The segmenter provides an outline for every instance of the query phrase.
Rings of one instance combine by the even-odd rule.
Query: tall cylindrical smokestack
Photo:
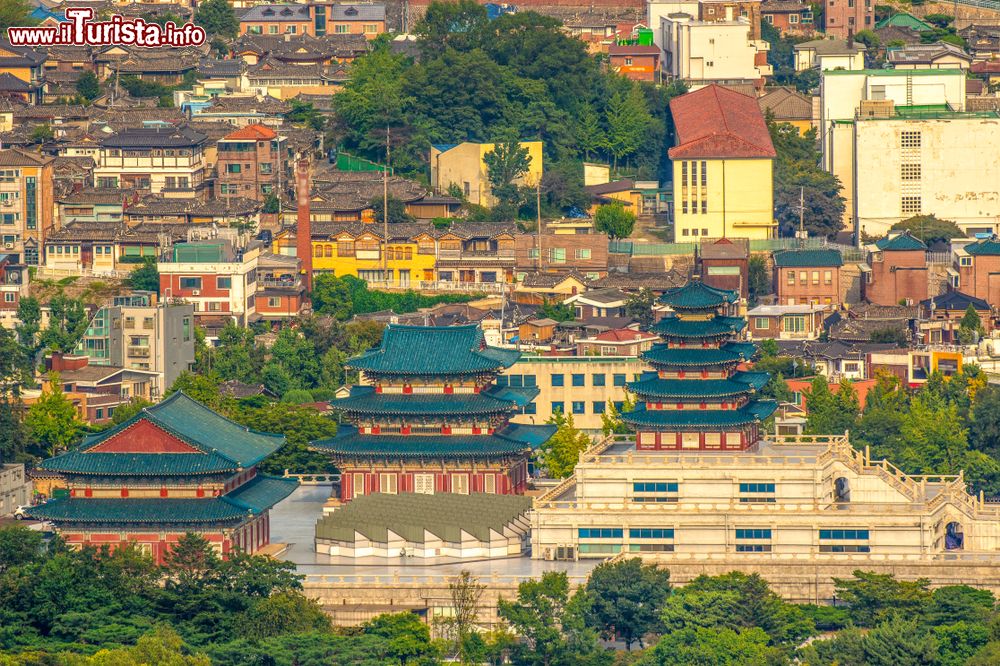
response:
[[[297,220],[296,235],[296,244],[297,256],[300,262],[300,268],[307,291],[311,291],[312,285],[312,257],[310,211],[310,178],[309,174],[310,162],[307,158],[297,161],[296,171]]]

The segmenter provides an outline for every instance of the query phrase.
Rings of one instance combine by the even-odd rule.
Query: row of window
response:
[[[179,287],[183,290],[194,289],[201,290],[203,283],[203,278],[199,277],[181,277],[179,280]],[[215,279],[217,289],[231,289],[232,285],[232,278],[217,276]]]
[[[586,401],[572,401],[570,404],[572,414],[587,414]],[[604,414],[607,408],[607,403],[604,401],[591,401],[591,414]],[[558,411],[564,414],[566,413],[566,406],[564,401],[553,401],[551,404],[551,413]],[[623,401],[612,401],[616,410],[620,411],[623,405]],[[533,411],[524,413],[535,413]]]
[[[810,275],[808,271],[798,271],[800,285],[805,286],[810,283]],[[787,284],[791,286],[796,284],[796,270],[788,270],[786,276],[787,280]],[[820,271],[814,269],[811,273],[811,285],[820,285]],[[832,270],[827,270],[823,272],[823,284],[828,286],[832,284]]]
[[[820,541],[869,541],[869,530],[843,529],[833,529],[831,530],[819,530]],[[578,539],[623,539],[625,532],[625,528],[607,527],[591,527],[589,528],[578,528]],[[652,539],[671,540],[675,538],[675,530],[671,528],[628,528],[629,539]],[[768,541],[772,539],[772,528],[735,528],[735,537],[737,541]],[[842,544],[820,543],[821,552],[870,552],[870,547],[865,544]],[[749,543],[737,545],[738,552],[741,545],[747,549],[742,552],[770,552],[770,544]]]
[[[582,387],[586,386],[586,373],[572,373],[570,377],[572,387]],[[606,386],[606,373],[593,373],[591,376],[591,386],[600,387]],[[613,373],[612,381],[612,385],[618,387],[625,387],[627,380],[627,373]],[[553,373],[550,377],[552,387],[561,387],[565,386],[565,375],[561,373]]]

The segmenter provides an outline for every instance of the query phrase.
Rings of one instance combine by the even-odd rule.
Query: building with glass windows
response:
[[[913,564],[914,575],[940,576],[934,565],[1000,561],[1000,505],[968,493],[963,475],[914,476],[851,446],[847,435],[764,437],[763,421],[774,411],[773,402],[757,399],[756,392],[769,378],[746,368],[754,348],[740,338],[745,323],[735,312],[736,295],[696,283],[666,292],[661,300],[677,313],[655,326],[665,342],[643,355],[656,370],[627,386],[636,396],[637,408],[623,417],[636,434],[609,436],[583,453],[573,475],[535,500],[532,516],[532,558],[564,560],[609,558],[626,552],[687,571],[718,572],[739,569],[791,575],[789,567],[803,565],[811,584],[842,571],[837,566],[875,568]]]

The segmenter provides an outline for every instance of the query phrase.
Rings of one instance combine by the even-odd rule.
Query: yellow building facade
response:
[[[496,204],[496,199],[492,194],[485,157],[497,147],[496,143],[484,143],[465,142],[458,144],[432,144],[430,155],[431,185],[437,193],[446,193],[451,185],[456,185],[461,189],[464,196],[471,203],[491,207]],[[529,164],[527,173],[515,181],[519,186],[534,186],[541,180],[543,169],[542,141],[521,141],[519,145],[528,150]]]
[[[368,281],[370,286],[418,288],[421,281],[434,281],[436,256],[434,239],[424,233],[411,238],[398,238],[391,235],[388,245],[384,241],[382,235],[372,228],[357,232],[342,230],[325,238],[319,238],[315,233],[312,240],[313,268],[314,272],[328,272],[340,277],[350,275]]]
[[[771,159],[694,159],[673,161],[675,221],[675,239],[678,243],[702,238],[738,237],[756,240],[774,238],[777,226],[773,212],[773,171]]]

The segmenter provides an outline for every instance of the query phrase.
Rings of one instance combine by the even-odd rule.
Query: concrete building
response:
[[[632,329],[611,329],[586,338],[577,338],[576,343],[576,353],[580,356],[605,356],[628,357],[638,356],[649,349],[658,339],[655,334]]]
[[[673,169],[675,240],[681,242],[696,240],[700,237],[718,238],[731,236],[755,240],[772,238],[777,226],[773,213],[773,161],[776,154],[762,114],[755,99],[715,85],[670,100],[670,108],[675,127],[676,145],[668,150]]]
[[[747,298],[749,293],[749,262],[750,252],[748,239],[735,239],[723,237],[715,240],[703,239],[699,245],[695,259],[696,273],[704,284],[719,289],[736,291],[740,293],[741,298]]]
[[[100,308],[92,319],[75,352],[87,356],[91,366],[113,366],[156,373],[156,382],[151,393],[154,398],[162,396],[180,374],[192,367],[195,360],[194,347],[194,308],[192,304],[158,300],[155,294],[148,292],[136,292],[130,295],[114,297],[111,304]]]
[[[895,306],[903,300],[912,305],[928,298],[927,245],[907,232],[895,232],[867,246],[867,263],[862,266],[862,297],[870,303],[878,305]]]
[[[17,255],[24,264],[36,266],[42,263],[42,250],[46,237],[53,229],[54,196],[53,189],[54,179],[53,158],[17,148],[0,151],[0,252]]]
[[[653,43],[663,49],[661,26],[662,20],[672,14],[684,13],[697,20],[707,22],[731,22],[738,18],[746,18],[751,27],[751,39],[760,39],[762,3],[758,0],[646,0],[647,18],[646,24],[653,31]]]
[[[815,31],[814,16],[810,4],[792,0],[767,0],[761,4],[762,20],[772,25],[783,33],[802,34],[811,34]]]
[[[286,138],[277,134],[273,129],[260,125],[249,125],[227,135],[218,142],[215,194],[216,198],[241,197],[252,199],[263,199],[271,194],[283,199],[291,183],[292,177],[290,156]]]
[[[995,308],[1000,307],[1000,241],[994,236],[955,248],[955,266],[952,272],[952,286],[962,293],[977,299],[982,299]]]
[[[31,480],[26,477],[23,463],[10,463],[8,464],[0,464],[0,517],[9,516],[19,507],[31,504],[33,487]]]
[[[864,56],[865,48],[863,44],[840,39],[822,38],[799,43],[793,47],[796,72],[817,68],[821,71],[834,70],[862,70],[865,66]]]
[[[824,6],[824,32],[828,35],[838,38],[845,39],[862,30],[870,30],[875,27],[874,4],[873,0],[829,0]]]
[[[886,54],[886,61],[897,70],[928,69],[955,69],[968,70],[974,58],[960,47],[950,43],[940,41],[932,44],[914,44],[889,49]]]
[[[801,339],[817,339],[823,331],[823,321],[829,314],[829,308],[823,305],[809,304],[791,304],[787,305],[762,305],[748,311],[747,316],[751,325],[748,330],[749,338],[782,340]]]
[[[955,221],[967,234],[995,232],[1000,220],[1000,190],[995,181],[981,175],[1000,173],[1000,116],[994,111],[965,113],[965,73],[959,69],[920,70],[824,71],[821,84],[820,133],[824,168],[840,178],[846,203],[845,226],[869,237],[883,235],[894,224],[916,215],[929,214]]]
[[[433,190],[439,194],[447,194],[450,186],[457,185],[470,203],[491,207],[497,203],[492,193],[488,177],[488,170],[484,159],[485,155],[495,150],[497,143],[478,143],[466,141],[458,144],[432,144],[430,155],[430,179]],[[541,180],[543,169],[542,141],[521,141],[519,146],[528,150],[529,164],[527,172],[514,182],[521,186],[535,186]]]
[[[123,130],[102,142],[94,172],[95,185],[100,188],[129,189],[153,193],[185,191],[193,195],[203,192],[206,168],[204,149],[207,139],[205,135],[186,127],[172,127],[160,128],[136,127]]]
[[[305,4],[267,4],[254,6],[240,18],[240,35],[299,35],[304,34],[320,37],[327,35],[357,34],[372,39],[385,31],[386,11],[384,4],[367,2],[356,4],[316,2]]]
[[[787,305],[806,304],[814,304],[835,305],[841,302],[841,283],[840,274],[843,261],[840,251],[835,249],[802,249],[776,250],[773,255],[774,265],[774,274],[773,287],[779,304]]]
[[[16,313],[21,299],[29,295],[30,273],[28,266],[22,263],[18,255],[0,253],[0,326],[13,326],[16,320]]]
[[[659,80],[661,51],[659,47],[652,45],[610,44],[608,48],[608,61],[612,70],[632,80],[638,81],[655,82]]]
[[[738,16],[722,21],[699,20],[688,13],[672,13],[662,18],[660,27],[662,48],[664,52],[662,60],[664,73],[668,78],[684,80],[693,91],[712,83],[748,83],[762,89],[766,77],[772,75],[772,68],[767,62],[767,53],[770,47],[767,42],[753,36],[753,27],[748,18]]]

